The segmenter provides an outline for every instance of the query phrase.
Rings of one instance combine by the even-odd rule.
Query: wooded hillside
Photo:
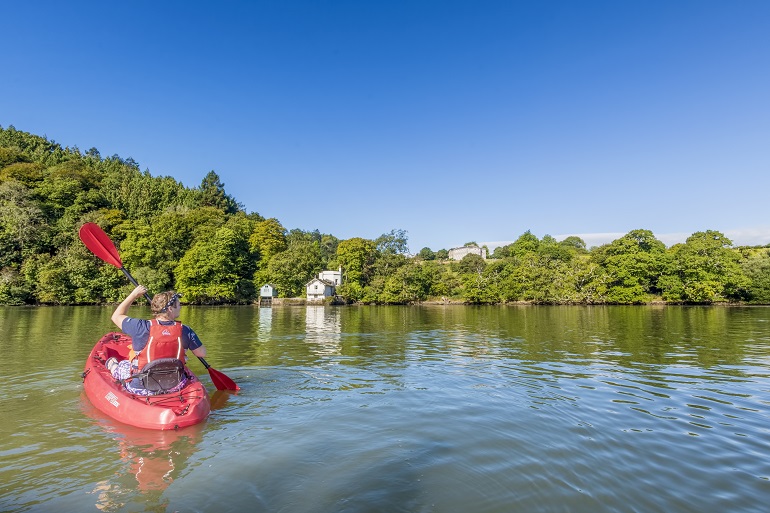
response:
[[[249,303],[256,299],[260,285],[274,283],[283,297],[304,296],[304,285],[321,270],[343,268],[344,283],[337,292],[353,302],[400,304],[441,298],[474,303],[501,303],[517,301],[562,304],[635,304],[656,301],[705,303],[734,302],[770,303],[770,248],[734,248],[731,241],[718,231],[695,232],[685,243],[666,248],[649,230],[634,230],[607,245],[588,250],[582,240],[573,236],[560,242],[547,235],[540,239],[526,231],[511,245],[496,249],[489,260],[472,254],[455,263],[446,261],[446,250],[421,249],[416,256],[410,256],[406,231],[396,229],[373,240],[358,237],[341,241],[332,235],[286,228],[276,219],[245,211],[237,199],[227,193],[217,173],[211,170],[197,187],[188,187],[169,176],[153,176],[132,160],[116,156],[104,157],[94,148],[84,152],[77,148],[64,148],[49,139],[10,128],[0,128],[0,304],[89,304],[120,301],[130,287],[121,273],[93,256],[78,239],[77,231],[84,222],[98,223],[118,245],[124,265],[153,292],[175,288],[193,303]]]

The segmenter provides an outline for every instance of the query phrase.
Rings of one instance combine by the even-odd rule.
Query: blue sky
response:
[[[286,228],[317,229],[341,238],[374,238],[395,228],[408,231],[410,250],[450,248],[471,241],[494,243],[514,240],[528,229],[537,236],[580,234],[589,245],[606,242],[636,228],[649,229],[669,245],[699,230],[720,230],[738,244],[770,244],[770,2],[764,0],[464,1],[172,1],[92,2],[76,1],[3,2],[0,26],[5,47],[0,58],[0,125],[47,136],[60,144],[133,159],[154,175],[170,175],[192,188],[213,168],[245,210],[278,219]]]

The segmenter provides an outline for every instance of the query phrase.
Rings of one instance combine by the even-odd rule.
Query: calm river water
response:
[[[211,391],[215,410],[204,424],[172,433],[127,428],[97,413],[83,395],[80,375],[90,348],[110,327],[111,307],[0,308],[0,511],[69,512],[107,511],[254,512],[459,512],[764,512],[770,501],[770,308],[670,307],[503,307],[433,306],[425,307],[184,307],[181,320],[195,328],[209,349],[208,362],[241,385],[240,393],[217,392],[197,359],[190,363]],[[144,307],[132,307],[132,315],[148,315]]]

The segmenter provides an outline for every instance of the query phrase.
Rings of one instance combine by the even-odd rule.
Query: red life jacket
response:
[[[162,325],[156,320],[152,320],[147,345],[142,349],[138,355],[138,369],[140,370],[149,362],[162,358],[176,358],[183,361],[185,350],[181,340],[182,330],[182,322],[176,322],[172,325]]]

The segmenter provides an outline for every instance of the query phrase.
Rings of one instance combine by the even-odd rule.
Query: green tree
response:
[[[382,254],[406,254],[409,252],[408,247],[408,239],[407,232],[402,229],[395,229],[378,237],[375,242],[376,249]]]
[[[254,291],[248,264],[249,256],[248,239],[235,228],[228,226],[222,226],[211,240],[198,240],[182,257],[174,271],[176,278],[178,291],[183,294],[188,301],[201,303],[243,302],[253,298]]]
[[[212,170],[203,179],[200,186],[200,205],[212,207],[219,209],[228,214],[233,214],[239,210],[239,206],[233,197],[227,194],[225,191],[224,183],[221,182],[220,178],[216,172]]]
[[[13,164],[28,162],[28,160],[19,149],[15,148],[7,147],[0,147],[0,170],[4,168]],[[0,179],[2,178],[2,174],[0,174]]]
[[[45,220],[42,212],[28,188],[14,180],[0,182],[0,268],[14,264],[18,266],[26,255],[34,253],[46,231]]]
[[[41,203],[49,219],[54,219],[62,217],[67,209],[73,205],[80,196],[95,188],[99,185],[99,177],[97,172],[81,160],[69,160],[46,170],[44,179],[36,186],[36,194],[45,200]]]
[[[322,260],[319,242],[312,242],[304,240],[297,240],[290,244],[287,250],[273,256],[267,266],[267,271],[264,275],[265,282],[270,282],[277,286],[279,295],[283,297],[299,297],[305,295],[305,285],[322,270]]]
[[[473,254],[467,254],[459,261],[452,264],[453,269],[460,274],[470,274],[481,275],[487,265],[486,261],[479,255]]]
[[[423,247],[418,254],[419,258],[426,261],[431,261],[436,259],[436,254],[428,247]]]
[[[181,259],[192,245],[195,227],[184,213],[177,210],[167,210],[152,220],[136,219],[125,224],[122,230],[126,236],[120,243],[121,255],[124,262],[150,290],[157,292],[173,288],[175,281],[174,271]]]
[[[40,258],[35,267],[35,277],[37,284],[35,293],[37,300],[43,303],[54,304],[69,304],[74,303],[74,288],[70,282],[63,255],[57,255],[53,257],[49,255],[41,255],[45,258]]]
[[[419,264],[422,269],[422,273],[426,276],[430,284],[430,288],[427,292],[428,298],[433,297],[437,298],[451,296],[453,292],[459,285],[454,277],[449,271],[448,267],[437,261],[424,261]]]
[[[395,273],[384,280],[383,290],[379,298],[379,302],[394,304],[406,304],[423,301],[428,297],[433,285],[433,277],[428,268],[418,264],[410,263],[399,268]]]
[[[477,297],[486,301],[530,301],[540,303],[571,303],[578,302],[581,295],[577,288],[585,278],[583,271],[583,261],[578,257],[580,249],[571,244],[564,244],[547,234],[540,241],[528,231],[511,244],[502,248],[497,248],[495,254],[498,258],[485,272],[487,280],[484,285],[488,290],[478,292]]]
[[[185,218],[186,223],[191,227],[192,233],[192,244],[202,240],[210,240],[215,236],[216,232],[226,224],[228,217],[225,213],[220,210],[213,207],[203,206],[205,207],[198,207],[188,210],[180,207],[180,211]]]
[[[559,244],[568,248],[574,249],[577,253],[582,254],[587,253],[586,243],[583,239],[577,236],[569,236],[562,240]]]
[[[270,218],[255,224],[254,230],[249,239],[251,251],[258,256],[265,267],[269,261],[273,256],[286,250],[288,246],[286,234],[286,230],[276,218]]]
[[[100,165],[104,173],[102,191],[111,207],[122,211],[128,219],[150,219],[169,208],[181,206],[192,208],[200,206],[195,199],[199,192],[187,189],[180,183],[170,177],[154,177],[148,172],[141,172],[127,162],[117,158],[112,157]]]
[[[522,255],[533,252],[536,252],[540,245],[539,239],[528,230],[520,236],[515,242],[508,246],[508,251],[511,256],[515,256]]]
[[[0,305],[21,305],[33,302],[33,294],[23,276],[19,273],[17,269],[10,267],[0,268]]]
[[[50,141],[46,138],[38,136],[25,132],[16,130],[12,125],[5,129],[0,126],[0,147],[8,148],[14,150],[22,155],[24,159],[34,162],[39,162],[47,166],[55,165],[65,160],[72,158],[72,152],[67,151],[54,141]]]
[[[73,245],[72,247],[64,248],[53,256],[42,254],[26,261],[23,270],[27,283],[35,282],[35,295],[40,302],[52,304],[79,304],[98,303],[106,301],[114,301],[121,297],[121,287],[126,288],[125,280],[118,270],[96,259],[83,245]]]
[[[459,262],[455,262],[451,266],[454,272],[458,274],[463,287],[462,294],[464,300],[474,303],[488,302],[488,276],[484,272],[487,266],[487,262],[479,255],[473,254],[467,254]]]
[[[592,254],[592,260],[603,268],[607,274],[605,298],[609,303],[643,303],[649,301],[649,295],[659,292],[658,279],[665,265],[666,249],[664,244],[656,238],[651,231],[638,229],[632,231],[609,244],[596,249]]]
[[[704,232],[697,232],[688,238],[684,244],[674,245],[669,251],[669,261],[664,274],[659,281],[665,299],[671,301],[679,301],[699,303],[708,303],[739,299],[750,283],[742,271],[739,264],[740,255],[731,249],[732,242],[718,231],[709,230]]]
[[[382,253],[376,250],[373,264],[372,265],[372,277],[378,276],[387,277],[394,275],[399,269],[407,264],[410,260],[404,254],[387,252],[388,253]]]
[[[63,252],[59,252],[57,256],[62,257],[67,281],[72,294],[71,301],[77,304],[87,304],[120,301],[132,287],[125,279],[123,274],[112,266],[102,262],[91,254],[80,242],[74,243]]]
[[[747,286],[747,298],[750,302],[765,304],[770,304],[770,251],[766,250],[762,250],[762,252],[755,256],[747,259],[740,263],[744,275],[748,278],[749,282]]]
[[[351,238],[340,242],[337,248],[337,261],[343,269],[344,281],[348,284],[356,284],[362,287],[366,286],[373,275],[373,268],[376,257],[376,247],[374,242],[370,240],[361,238]]]
[[[323,234],[321,238],[320,245],[322,259],[325,263],[325,267],[329,269],[338,267],[336,260],[337,249],[340,242],[338,238],[330,234]]]
[[[30,188],[35,188],[45,178],[44,167],[41,163],[19,162],[5,166],[0,169],[0,182],[4,182],[10,180],[14,180]]]

